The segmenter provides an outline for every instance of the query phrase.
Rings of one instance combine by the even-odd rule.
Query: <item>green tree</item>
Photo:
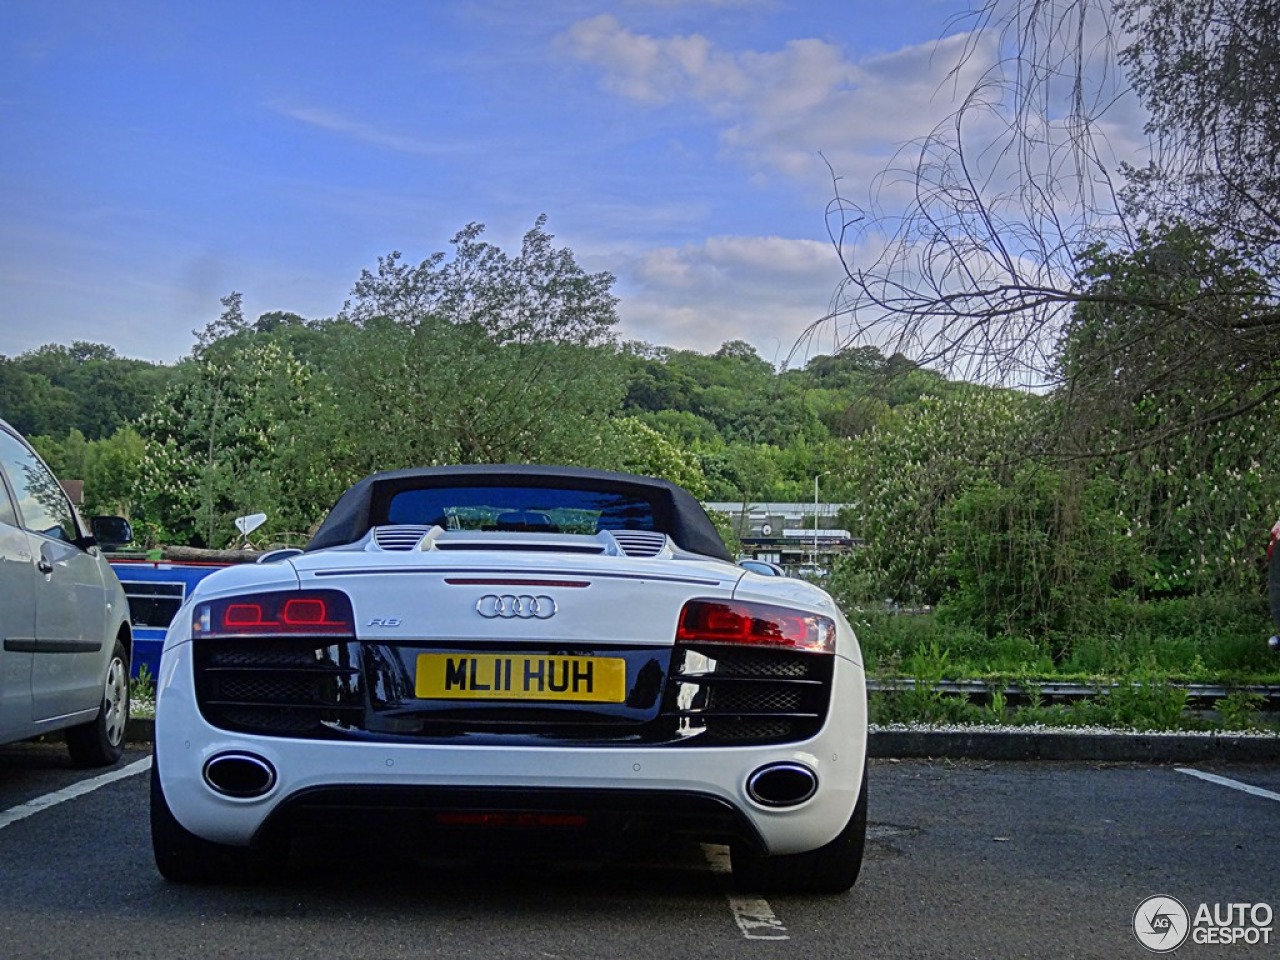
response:
[[[1128,38],[1120,57],[1127,75],[1151,117],[1147,127],[1157,147],[1147,167],[1130,171],[1129,201],[1150,219],[1163,220],[1173,214],[1210,231],[1219,244],[1249,258],[1274,282],[1280,224],[1280,66],[1275,50],[1280,42],[1280,10],[1272,0],[1117,0],[1115,5]],[[1273,328],[1280,324],[1273,302],[1267,312],[1267,324]]]
[[[686,410],[672,409],[662,409],[657,411],[637,414],[636,418],[661,434],[679,447],[690,450],[704,450],[713,449],[722,444],[723,440],[713,424],[698,415]]]
[[[36,435],[28,438],[33,446],[57,477],[63,480],[85,480],[89,458],[89,442],[81,431],[72,427],[63,438]]]
[[[65,436],[72,430],[79,430],[89,441],[103,439],[148,409],[171,375],[170,367],[119,357],[112,347],[77,340],[69,346],[49,344],[12,359],[0,358],[0,415],[26,435]]]
[[[1038,431],[1043,400],[1011,391],[970,386],[950,399],[928,397],[899,411],[900,417],[892,426],[876,428],[852,442],[842,479],[857,506],[858,523],[854,533],[864,538],[867,544],[840,563],[833,573],[832,588],[848,602],[890,599],[910,603],[936,603],[947,594],[950,581],[946,560],[951,550],[943,520],[954,502],[982,480],[1004,486]]]
[[[940,526],[945,549],[944,570],[948,583],[939,612],[944,618],[985,629],[990,635],[1040,636],[1090,624],[1091,614],[1115,594],[1118,583],[1131,582],[1143,561],[1139,544],[1129,534],[1127,519],[1117,510],[1118,490],[1105,474],[1087,480],[1081,470],[1025,462],[1001,483],[990,477],[979,477],[943,509]]]
[[[136,488],[146,450],[144,440],[134,428],[125,426],[106,439],[91,442],[84,474],[85,486],[85,511],[92,515],[110,515],[131,518],[137,513]]]
[[[599,448],[582,461],[583,465],[618,471],[665,478],[681,486],[697,497],[706,498],[709,488],[697,457],[677,446],[658,432],[634,417],[619,417],[606,422],[601,429]]]
[[[140,436],[133,428],[125,426],[108,438],[90,441],[77,429],[73,429],[63,438],[32,436],[29,440],[60,480],[81,480],[84,484],[83,512],[87,515],[107,514],[132,517],[134,506],[134,490],[145,448]]]
[[[782,478],[777,468],[772,449],[763,445],[732,444],[702,456],[702,468],[710,487],[709,499],[740,501],[747,504],[771,500]]]
[[[1274,51],[1280,42],[1280,13],[1270,0],[983,0],[972,12],[954,77],[975,76],[972,88],[959,91],[957,110],[928,135],[906,146],[876,182],[884,192],[866,199],[837,195],[829,207],[831,231],[847,271],[835,320],[867,341],[903,344],[918,362],[990,382],[1060,386],[1054,348],[1076,305],[1148,310],[1167,321],[1133,328],[1134,350],[1168,354],[1171,331],[1198,349],[1183,356],[1179,374],[1220,380],[1215,417],[1246,415],[1261,394],[1280,394],[1280,241],[1280,71]],[[1092,250],[1138,259],[1173,217],[1207,233],[1214,245],[1251,269],[1258,281],[1249,311],[1238,311],[1239,288],[1203,285],[1188,299],[1183,283],[1135,291],[1120,284],[1103,289],[1087,275]],[[1133,93],[1150,115],[1147,168],[1117,168],[1106,139],[1117,104],[1132,110]],[[1196,410],[1171,407],[1164,427],[1192,427]],[[909,196],[905,209],[882,200]]]
[[[1083,292],[1060,338],[1056,360],[1069,451],[1102,450],[1164,440],[1176,432],[1229,418],[1275,394],[1274,375],[1251,387],[1230,384],[1230,371],[1276,363],[1260,340],[1243,332],[1233,337],[1222,337],[1222,331],[1238,328],[1265,307],[1266,283],[1235,251],[1218,248],[1207,231],[1176,223],[1140,232],[1132,249],[1113,250],[1097,244],[1082,252],[1079,283]],[[1159,405],[1159,417],[1150,412]]]
[[[578,265],[571,249],[555,247],[543,214],[523,237],[520,251],[513,256],[482,239],[484,226],[473,222],[453,237],[453,257],[438,251],[415,267],[404,264],[398,251],[379,259],[377,272],[363,271],[343,315],[358,322],[384,318],[411,327],[434,318],[459,326],[473,325],[497,344],[557,342],[587,346],[608,342],[617,319],[612,274],[589,274]]]
[[[0,415],[16,429],[27,436],[61,436],[75,427],[77,406],[75,394],[70,390],[56,385],[44,374],[30,371],[26,362],[28,354],[16,360],[0,357]]]
[[[238,536],[231,520],[240,515],[261,511],[269,515],[262,537],[302,534],[318,522],[335,497],[354,477],[340,473],[341,455],[321,443],[315,426],[331,417],[329,396],[313,387],[311,371],[270,341],[250,344],[230,361],[200,360],[183,365],[179,379],[137,424],[146,446],[138,474],[137,494],[143,518],[153,525],[157,539],[220,548]]]
[[[406,265],[398,252],[380,259],[376,272],[363,271],[342,318],[351,328],[343,334],[343,360],[326,371],[345,420],[345,440],[360,468],[453,462],[570,461],[592,448],[598,425],[619,409],[624,387],[611,339],[617,318],[612,275],[583,271],[568,248],[556,248],[541,216],[513,256],[483,240],[483,226],[471,223],[453,238],[453,256],[438,252],[416,266]]]
[[[340,415],[341,444],[351,453],[353,473],[404,466],[450,463],[569,462],[591,448],[598,426],[618,407],[622,391],[621,378],[614,374],[613,353],[603,348],[551,342],[498,343],[473,324],[460,325],[429,318],[413,325],[373,321],[347,334],[346,363],[326,371]]]
[[[241,339],[252,330],[243,313],[243,294],[237,291],[233,291],[220,299],[223,310],[218,319],[209,323],[202,331],[193,331],[197,341],[195,353],[198,357],[211,346],[220,342],[225,346],[232,339]]]
[[[1256,343],[1245,337],[1226,341],[1218,332],[1265,308],[1263,279],[1234,251],[1218,248],[1209,230],[1174,224],[1142,233],[1136,250],[1115,252],[1095,246],[1083,254],[1082,285],[1093,298],[1076,305],[1058,350],[1065,388],[1058,397],[1067,452],[1109,450],[1115,453],[1094,470],[1112,477],[1124,494],[1118,505],[1136,542],[1140,542],[1150,563],[1136,585],[1144,596],[1225,591],[1250,594],[1260,589],[1260,548],[1280,497],[1279,402],[1268,383],[1246,390],[1229,382],[1229,371],[1255,362]]]

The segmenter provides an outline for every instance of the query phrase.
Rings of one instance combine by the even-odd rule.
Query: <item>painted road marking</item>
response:
[[[763,940],[784,941],[790,939],[787,929],[774,913],[766,900],[756,897],[744,897],[731,894],[727,897],[731,912],[744,938],[751,940]],[[710,844],[700,844],[712,873],[727,875],[732,874],[728,848],[722,845]]]
[[[1239,791],[1254,796],[1280,802],[1280,793],[1271,791],[1238,781],[1212,774],[1186,768],[1175,768],[1177,772],[1191,776],[1202,780]]]
[[[0,829],[59,804],[82,796],[110,783],[130,777],[149,769],[152,761],[149,756],[127,766],[42,796],[4,811],[0,811]]]

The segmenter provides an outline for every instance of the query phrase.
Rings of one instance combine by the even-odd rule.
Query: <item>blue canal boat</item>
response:
[[[129,602],[134,640],[131,674],[136,677],[145,669],[148,675],[154,678],[158,673],[160,657],[167,628],[193,586],[205,577],[229,564],[213,562],[178,562],[112,557],[110,562],[123,586]]]

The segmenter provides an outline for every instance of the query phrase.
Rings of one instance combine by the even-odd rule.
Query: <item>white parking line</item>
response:
[[[1186,768],[1175,768],[1177,772],[1191,776],[1212,783],[1240,791],[1250,795],[1280,802],[1280,793],[1274,792],[1245,783],[1216,775]]]
[[[790,939],[786,928],[765,900],[760,898],[728,895],[730,909],[744,938],[751,940],[766,940],[781,941]],[[731,870],[728,848],[722,845],[702,844],[702,850],[713,873],[730,874]]]
[[[149,756],[127,766],[34,799],[4,811],[0,811],[0,829],[66,801],[80,797],[110,783],[138,774],[149,769],[152,761]]]

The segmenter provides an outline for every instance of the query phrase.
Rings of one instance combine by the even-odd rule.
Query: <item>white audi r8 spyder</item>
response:
[[[866,827],[866,695],[861,653],[848,623],[825,591],[799,580],[754,573],[735,565],[705,511],[689,493],[667,481],[593,470],[530,466],[407,469],[369,476],[342,496],[305,550],[282,551],[209,575],[191,593],[167,633],[159,672],[150,829],[157,868],[170,881],[198,882],[266,875],[283,863],[294,838],[376,828],[429,856],[606,858],[680,836],[729,845],[734,879],[748,889],[824,893],[845,891],[858,879]]]

